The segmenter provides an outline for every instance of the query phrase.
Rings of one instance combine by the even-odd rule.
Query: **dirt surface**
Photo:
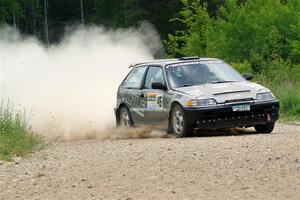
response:
[[[122,199],[126,200],[133,199],[265,199],[300,199],[300,125],[278,124],[273,135],[254,134],[253,130],[229,132],[203,132],[192,138],[177,139],[173,138],[112,140],[101,141],[95,140],[55,143],[36,153],[29,159],[18,160],[14,163],[0,163],[0,199]]]

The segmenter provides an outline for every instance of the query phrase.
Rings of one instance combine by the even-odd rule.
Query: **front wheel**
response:
[[[119,116],[119,126],[124,127],[131,127],[133,126],[133,122],[129,111],[127,107],[123,107],[120,109]]]
[[[271,122],[266,124],[261,125],[257,125],[255,126],[254,127],[257,133],[270,133],[274,130],[275,124],[275,122]]]
[[[185,114],[183,109],[180,105],[176,105],[172,110],[171,115],[171,128],[174,135],[179,138],[184,137],[186,137],[192,135],[194,130],[194,127],[188,124],[186,119]]]

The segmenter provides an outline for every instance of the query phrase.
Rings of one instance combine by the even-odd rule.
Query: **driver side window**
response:
[[[163,71],[161,67],[150,67],[147,74],[145,82],[145,87],[143,88],[148,89],[153,89],[152,87],[152,83],[160,83],[165,84],[163,73]]]

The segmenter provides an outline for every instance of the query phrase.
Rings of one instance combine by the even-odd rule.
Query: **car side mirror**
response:
[[[152,89],[167,90],[167,89],[166,85],[159,82],[155,82],[153,83],[152,84]]]
[[[251,81],[253,79],[253,75],[250,73],[246,73],[248,74],[244,74],[244,78],[248,81]]]

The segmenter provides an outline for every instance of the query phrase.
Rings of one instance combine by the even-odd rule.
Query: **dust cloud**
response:
[[[72,31],[67,31],[63,40],[59,43],[46,48],[43,44],[33,37],[25,37],[15,32],[12,28],[6,27],[0,29],[0,95],[2,101],[8,101],[13,104],[15,109],[25,109],[29,123],[33,131],[48,138],[55,138],[59,137],[67,140],[95,138],[100,139],[110,139],[160,137],[164,137],[165,133],[146,129],[122,130],[114,128],[115,120],[113,109],[116,103],[116,93],[118,86],[129,70],[128,67],[131,63],[153,59],[153,55],[161,54],[162,46],[158,34],[150,24],[144,23],[139,28],[131,29],[105,30],[105,28],[93,26],[72,28]]]

